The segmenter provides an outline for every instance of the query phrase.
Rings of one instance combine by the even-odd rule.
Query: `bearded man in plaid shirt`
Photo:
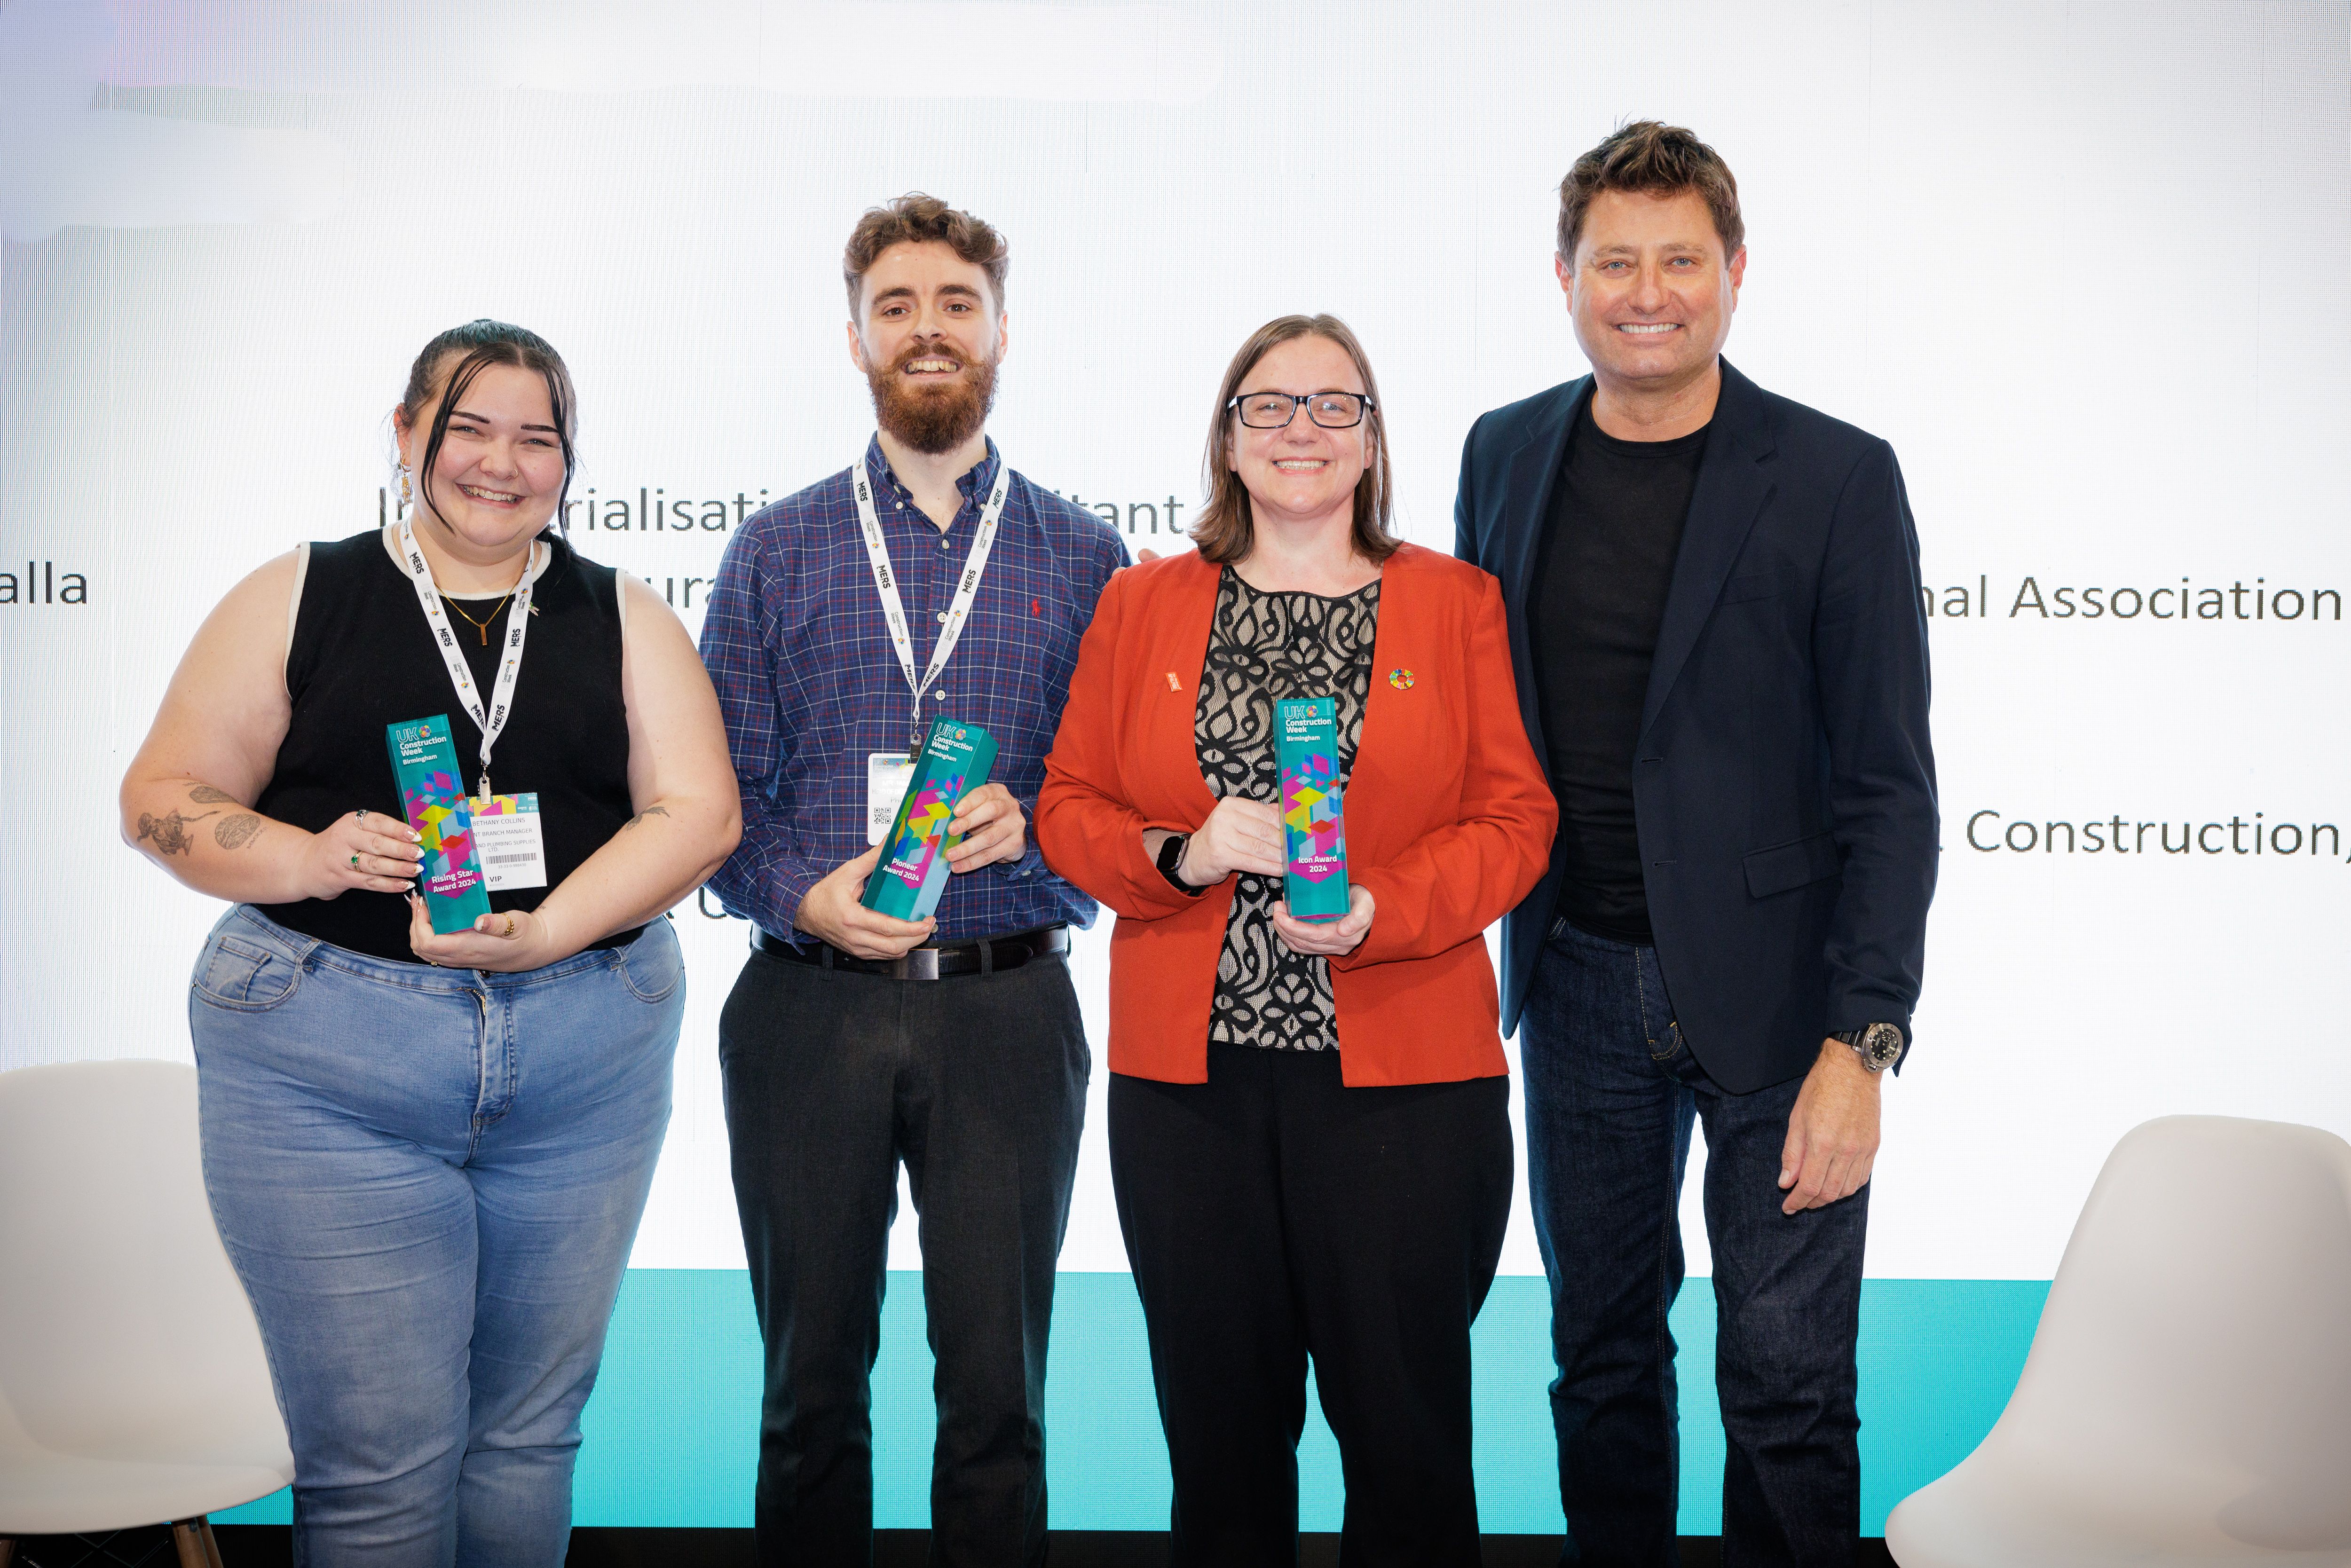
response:
[[[1009,472],[984,429],[1005,344],[1006,244],[987,224],[918,193],[866,213],[844,254],[851,357],[870,382],[879,430],[855,465],[753,516],[730,541],[707,607],[701,648],[721,700],[742,795],[744,839],[710,885],[730,912],[755,923],[754,949],[726,1006],[719,1032],[734,1180],[767,1360],[755,1522],[762,1564],[871,1563],[872,1452],[869,1394],[901,1159],[917,1207],[938,1411],[931,1501],[933,1564],[1043,1563],[1046,1534],[1043,1381],[1056,1262],[1066,1225],[1092,1061],[1067,967],[1069,927],[1092,924],[1095,904],[1047,869],[1025,831],[1084,632],[1124,546],[1102,519]],[[990,783],[965,797],[948,828],[964,835],[934,917],[908,923],[861,905],[919,729],[939,716],[983,727],[998,745]]]

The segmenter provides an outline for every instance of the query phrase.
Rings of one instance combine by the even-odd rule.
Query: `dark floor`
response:
[[[574,1531],[567,1568],[751,1568],[751,1531],[727,1529],[586,1529]],[[99,1536],[28,1538],[19,1542],[15,1568],[177,1568],[167,1530],[154,1527]],[[1165,1535],[1139,1531],[1054,1531],[1050,1551],[1053,1568],[1160,1568],[1168,1556]],[[216,1531],[225,1568],[290,1568],[290,1540],[287,1526],[221,1526]],[[1486,1568],[1550,1568],[1557,1560],[1560,1538],[1536,1535],[1489,1535],[1483,1543]],[[877,1531],[875,1568],[924,1568],[927,1532],[917,1531]],[[1684,1537],[1680,1542],[1682,1568],[1719,1568],[1721,1554],[1716,1537]],[[1306,1534],[1301,1540],[1302,1568],[1334,1568],[1338,1558],[1335,1534]],[[1864,1540],[1855,1568],[1894,1568],[1881,1539]]]

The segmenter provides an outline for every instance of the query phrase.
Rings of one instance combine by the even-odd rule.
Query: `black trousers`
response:
[[[1338,1441],[1346,1491],[1340,1558],[1346,1566],[1478,1564],[1480,1552],[1471,1462],[1470,1329],[1498,1266],[1513,1178],[1507,1078],[1398,1087],[1344,1087],[1338,1051],[1282,1051],[1210,1044],[1207,1083],[1189,1086],[1114,1075],[1109,1094],[1110,1149],[1120,1219],[1147,1325],[1155,1384],[1173,1468],[1173,1564],[1234,1568],[1297,1563],[1297,1464],[1310,1356],[1323,1412]]]
[[[932,1477],[930,1563],[940,1565],[1042,1564],[1047,1535],[1044,1388],[1056,1263],[1067,1218],[1092,1061],[1064,957],[1050,956],[1006,972],[922,982],[814,968],[753,952],[721,1014],[720,1048],[734,1180],[765,1353],[765,1383],[756,1503],[757,1551],[762,1565],[868,1565],[872,1555],[872,1449],[869,1376],[876,1357],[898,1161],[904,1160],[917,1212],[938,1421]]]

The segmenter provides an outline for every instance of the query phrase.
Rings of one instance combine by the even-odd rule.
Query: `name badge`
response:
[[[498,795],[471,800],[473,826],[486,889],[491,892],[513,891],[548,886],[548,872],[538,798],[535,793]]]
[[[868,754],[866,780],[867,839],[869,846],[880,846],[889,833],[914,773],[913,758],[906,752]]]

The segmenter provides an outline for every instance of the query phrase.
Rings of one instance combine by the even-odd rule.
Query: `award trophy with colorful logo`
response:
[[[387,745],[407,821],[421,836],[423,858],[417,875],[434,932],[443,936],[472,928],[477,917],[491,912],[473,827],[471,810],[446,715],[387,726]]]
[[[1286,841],[1286,901],[1291,917],[1305,921],[1334,920],[1349,913],[1349,889],[1338,768],[1335,699],[1324,698],[1280,701],[1276,706],[1276,734],[1280,809]]]
[[[862,900],[863,906],[896,918],[918,922],[934,913],[951,872],[945,852],[961,840],[948,834],[946,825],[962,798],[985,785],[997,751],[996,743],[983,727],[943,718],[933,721],[916,757],[909,782]]]

